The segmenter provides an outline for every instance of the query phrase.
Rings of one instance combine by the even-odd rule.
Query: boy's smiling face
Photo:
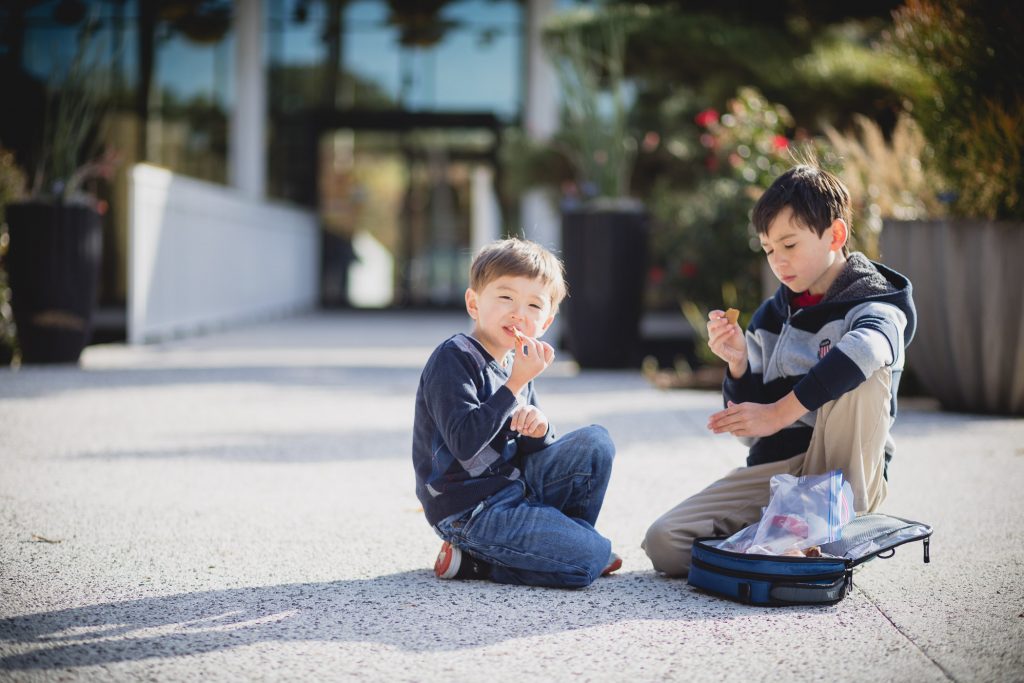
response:
[[[515,345],[515,329],[530,337],[540,337],[554,320],[549,288],[537,279],[518,276],[501,276],[491,281],[479,292],[470,288],[466,290],[466,306],[468,314],[475,320],[474,335],[495,359],[501,362],[505,356]]]
[[[842,251],[847,239],[847,227],[844,221],[838,219],[820,236],[812,229],[795,220],[792,209],[786,205],[768,226],[767,233],[760,236],[761,243],[772,271],[780,281],[795,293],[824,294],[844,266],[846,258]]]

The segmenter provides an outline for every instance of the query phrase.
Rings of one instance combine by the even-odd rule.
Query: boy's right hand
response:
[[[551,345],[534,338],[522,335],[521,339],[516,341],[515,355],[510,376],[505,385],[516,395],[526,384],[544,371],[553,361],[555,353]]]
[[[708,313],[708,345],[712,352],[728,364],[730,374],[735,380],[745,374],[747,367],[747,349],[743,331],[738,324],[730,323],[723,310],[714,310]]]

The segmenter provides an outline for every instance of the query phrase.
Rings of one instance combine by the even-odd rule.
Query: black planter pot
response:
[[[100,216],[93,209],[83,206],[32,202],[9,205],[6,212],[10,240],[7,261],[14,316],[23,363],[76,363],[91,335],[93,315],[95,309],[102,237]]]
[[[596,368],[622,368],[635,364],[639,329],[648,262],[649,216],[644,208],[638,206],[634,208],[584,208],[562,211],[562,254],[570,296],[563,305],[568,347],[581,367]]]

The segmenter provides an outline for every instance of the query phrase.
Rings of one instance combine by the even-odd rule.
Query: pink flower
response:
[[[717,123],[719,119],[719,113],[713,108],[709,108],[700,112],[695,118],[695,122],[702,127],[706,127],[714,123]]]
[[[645,135],[642,142],[642,147],[645,152],[650,152],[657,148],[660,141],[660,137],[658,133],[653,131],[649,131]]]
[[[776,150],[783,150],[789,147],[789,141],[785,136],[779,135],[775,135],[772,141],[773,148]]]

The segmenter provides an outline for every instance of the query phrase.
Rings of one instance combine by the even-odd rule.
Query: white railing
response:
[[[139,164],[132,169],[129,249],[128,342],[143,343],[200,333],[234,324],[264,319],[314,307],[318,298],[320,239],[316,216],[311,212],[271,202],[250,200],[234,189],[178,175],[154,166]]]

